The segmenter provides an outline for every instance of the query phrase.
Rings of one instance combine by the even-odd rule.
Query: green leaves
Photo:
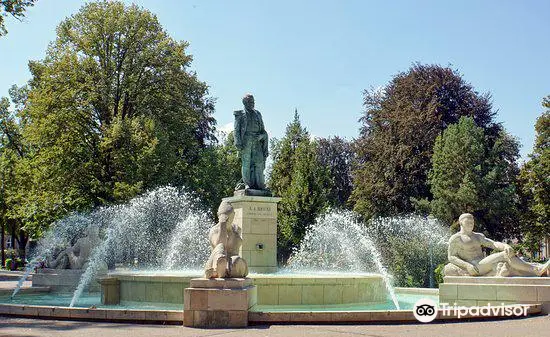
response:
[[[377,216],[387,216],[415,211],[415,206],[411,200],[431,199],[431,193],[427,181],[427,174],[431,167],[431,158],[436,137],[449,125],[457,123],[461,116],[471,116],[477,124],[494,137],[500,127],[493,122],[494,113],[491,107],[489,95],[479,95],[470,84],[465,82],[457,71],[436,65],[428,65],[414,64],[409,70],[396,75],[383,90],[365,90],[364,96],[365,113],[361,119],[362,125],[359,137],[355,143],[357,166],[353,169],[354,189],[351,198],[354,204],[354,209],[366,218]]]
[[[172,184],[190,186],[205,190],[195,182],[202,180],[201,153],[211,144],[215,147],[213,105],[208,95],[207,85],[199,80],[188,68],[192,59],[186,52],[187,42],[174,40],[166,32],[152,13],[135,5],[128,6],[116,1],[101,1],[85,4],[79,12],[63,21],[58,27],[56,40],[47,48],[45,59],[28,63],[33,77],[29,82],[30,91],[12,96],[19,108],[19,135],[26,150],[13,170],[22,177],[17,205],[11,208],[17,218],[38,233],[51,222],[69,211],[87,210],[95,206],[125,201],[147,190],[161,185]]]
[[[503,131],[498,136],[495,142],[491,142],[482,127],[477,126],[473,119],[469,117],[462,117],[457,124],[450,125],[441,135],[436,138],[432,160],[432,168],[429,173],[428,177],[433,197],[431,204],[431,211],[437,217],[449,223],[455,221],[461,213],[469,212],[476,216],[478,224],[478,230],[485,230],[494,238],[510,237],[517,232],[517,220],[518,215],[514,180],[517,173],[518,142]]]
[[[522,206],[522,232],[524,236],[524,244],[532,251],[538,251],[540,247],[541,239],[550,233],[550,96],[543,98],[543,107],[548,109],[538,118],[535,127],[536,133],[535,145],[532,153],[530,154],[529,159],[522,167],[519,175],[520,191],[520,195]]]
[[[19,20],[25,17],[25,12],[28,7],[32,7],[37,0],[2,0],[0,3],[0,36],[8,34],[4,24],[4,17],[7,17],[9,15]]]
[[[316,218],[327,205],[327,197],[330,184],[330,172],[327,167],[322,165],[319,159],[317,142],[310,140],[308,132],[303,128],[296,112],[292,123],[287,126],[286,134],[271,150],[274,160],[269,182],[269,186],[275,195],[282,198],[278,215],[278,254],[280,260],[286,261],[292,251],[300,242],[305,234],[307,227],[313,224]]]

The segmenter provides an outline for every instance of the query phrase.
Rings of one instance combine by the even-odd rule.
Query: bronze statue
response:
[[[254,195],[270,195],[270,192],[266,189],[264,177],[265,162],[268,155],[268,136],[264,126],[260,112],[254,109],[254,97],[250,94],[246,94],[243,99],[244,110],[239,110],[234,112],[235,117],[234,130],[234,141],[235,145],[241,154],[242,162],[242,179],[245,185],[243,192],[235,194]],[[236,190],[242,190],[242,187],[237,186]]]

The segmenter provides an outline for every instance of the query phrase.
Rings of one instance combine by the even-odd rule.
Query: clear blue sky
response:
[[[189,52],[195,57],[192,68],[210,87],[211,95],[217,98],[215,117],[220,127],[232,122],[232,111],[241,107],[241,97],[246,91],[255,94],[257,109],[262,112],[267,127],[273,136],[280,137],[297,107],[304,124],[313,135],[323,137],[337,135],[350,139],[357,137],[362,106],[362,91],[366,88],[383,86],[397,73],[408,69],[413,62],[449,65],[456,69],[480,92],[491,92],[499,120],[522,144],[521,154],[524,158],[533,149],[535,120],[542,113],[541,100],[550,90],[550,1],[335,1],[209,1],[145,0],[135,2],[155,13],[163,26],[173,37],[190,43]],[[0,95],[6,96],[11,84],[23,84],[30,78],[26,62],[43,58],[47,44],[55,38],[55,28],[62,19],[77,11],[85,1],[39,0],[35,7],[30,9],[24,23],[7,18],[8,35],[0,39]]]

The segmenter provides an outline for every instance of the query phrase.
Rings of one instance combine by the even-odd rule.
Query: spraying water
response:
[[[434,276],[434,270],[437,265],[445,262],[447,258],[447,248],[446,244],[450,235],[449,227],[434,218],[413,214],[407,215],[373,219],[366,224],[369,235],[376,244],[385,262],[394,278],[394,284],[406,287],[435,287]]]
[[[349,211],[333,211],[319,217],[313,226],[309,228],[300,246],[289,259],[288,268],[293,271],[302,270],[341,271],[353,272],[376,271],[382,276],[386,288],[396,308],[400,309],[390,275],[382,262],[382,257],[375,244],[367,232],[365,227],[358,222],[355,214]]]
[[[141,268],[151,268],[156,269],[163,266],[172,269],[198,269],[203,262],[208,258],[209,247],[205,234],[212,223],[206,212],[197,209],[197,200],[181,190],[173,187],[163,187],[133,199],[125,205],[103,208],[96,212],[97,221],[102,223],[105,229],[105,238],[99,246],[94,250],[87,267],[74,293],[70,306],[74,306],[89,283],[95,278],[104,262],[113,257],[117,263],[124,262],[134,265],[138,263]]]
[[[87,217],[80,214],[74,213],[59,221],[53,224],[49,231],[46,232],[43,238],[41,238],[33,255],[29,263],[27,264],[24,275],[19,279],[18,283],[11,296],[12,299],[20,290],[24,282],[35,269],[46,262],[48,258],[59,252],[71,244],[73,239],[81,235],[90,224],[90,219]]]
[[[58,253],[71,245],[84,236],[87,228],[96,226],[100,234],[100,241],[92,251],[88,261],[84,267],[84,272],[74,293],[70,307],[74,306],[85,289],[107,265],[112,267],[116,264],[126,266],[134,266],[138,264],[140,269],[199,269],[208,257],[209,245],[205,234],[213,224],[207,213],[199,208],[197,200],[183,190],[175,187],[162,187],[144,194],[131,200],[126,204],[99,208],[87,214],[73,214],[55,223],[40,241],[33,257],[19,283],[21,286],[29,274],[41,264],[51,260]],[[20,288],[18,285],[12,296],[16,295]]]

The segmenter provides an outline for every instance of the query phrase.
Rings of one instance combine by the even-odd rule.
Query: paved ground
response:
[[[232,337],[250,337],[254,336],[277,337],[297,336],[328,337],[342,337],[347,336],[354,337],[367,336],[371,337],[402,336],[416,336],[420,337],[437,336],[492,336],[496,335],[500,337],[511,336],[550,337],[550,316],[541,316],[522,319],[470,322],[427,324],[366,325],[287,325],[253,326],[246,329],[221,329],[211,330],[186,328],[181,326],[91,322],[66,321],[31,319],[4,317],[0,316],[0,337],[86,337],[90,336],[113,337],[153,337],[157,336],[168,337],[205,337],[209,336]],[[2,281],[0,285],[0,289],[13,289],[17,282],[13,281]],[[30,282],[25,282],[25,286],[30,286]]]
[[[337,337],[350,336],[356,337],[365,336],[377,337],[394,336],[416,336],[420,337],[435,336],[513,336],[546,337],[550,336],[550,316],[540,316],[523,319],[439,324],[366,325],[286,325],[254,326],[247,329],[223,329],[211,330],[195,329],[178,326],[106,323],[44,320],[0,317],[0,337],[36,337],[40,336],[49,337],[61,336],[80,337],[96,336],[107,337],[153,337],[157,336],[168,337],[204,337],[209,336],[232,337],[244,337],[257,336],[276,337],[299,336]]]

